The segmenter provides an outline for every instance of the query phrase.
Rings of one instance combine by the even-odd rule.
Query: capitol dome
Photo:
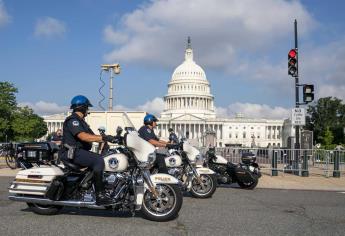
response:
[[[185,54],[185,61],[180,65],[176,68],[172,76],[172,81],[183,80],[190,79],[188,80],[194,79],[207,81],[205,73],[203,69],[198,65],[197,65],[193,59],[193,52],[191,47],[190,38],[188,38],[188,43]]]
[[[214,103],[214,98],[210,90],[210,85],[207,79],[204,71],[200,66],[196,64],[193,58],[193,52],[190,39],[188,36],[188,41],[185,53],[185,61],[175,69],[172,75],[171,80],[168,85],[168,94],[164,97],[165,107],[162,117],[174,117],[182,114],[189,113],[194,114],[203,118],[215,118]]]

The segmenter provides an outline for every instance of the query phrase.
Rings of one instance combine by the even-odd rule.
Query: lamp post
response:
[[[120,70],[121,70],[120,66],[117,62],[116,64],[105,64],[101,65],[101,69],[108,72],[110,71],[110,85],[109,104],[108,110],[111,111],[112,111],[113,107],[113,80],[114,74],[120,74]]]

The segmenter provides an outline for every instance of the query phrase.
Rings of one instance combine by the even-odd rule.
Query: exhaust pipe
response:
[[[7,198],[9,198],[9,200],[23,202],[40,204],[45,205],[56,205],[63,206],[78,207],[82,207],[100,209],[105,209],[105,207],[103,206],[98,206],[95,201],[90,202],[78,201],[54,201],[49,199],[41,198],[30,197],[20,196],[11,195]]]

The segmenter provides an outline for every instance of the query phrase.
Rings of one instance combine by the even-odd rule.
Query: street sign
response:
[[[292,111],[291,122],[292,120],[292,125],[295,125],[304,126],[306,122],[305,115],[305,109],[303,108],[293,108]]]

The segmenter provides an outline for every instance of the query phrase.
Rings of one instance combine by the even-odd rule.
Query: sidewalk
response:
[[[266,173],[263,174],[259,181],[257,188],[278,189],[282,189],[305,190],[311,190],[334,191],[345,191],[345,177],[337,178],[332,178],[334,177],[327,178],[323,176],[317,176],[303,177],[287,174],[272,177]],[[0,168],[0,177],[9,176],[13,178],[20,169],[13,170],[8,168]]]
[[[275,176],[273,177],[267,174],[263,174],[259,181],[257,188],[281,189],[305,190],[311,190],[334,191],[345,191],[345,177],[337,178],[329,177],[329,178],[322,176],[314,176],[304,177],[287,174]]]

